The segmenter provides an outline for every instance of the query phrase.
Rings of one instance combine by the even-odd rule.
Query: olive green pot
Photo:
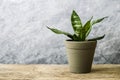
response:
[[[68,41],[65,41],[66,48],[68,60],[69,65],[70,69],[70,72],[77,73],[87,73],[91,72],[91,68],[93,59],[96,46],[97,42],[98,41],[81,41],[83,42],[77,41],[72,41],[66,40]]]

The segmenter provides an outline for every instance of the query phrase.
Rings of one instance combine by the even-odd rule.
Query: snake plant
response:
[[[70,38],[72,41],[94,41],[99,40],[104,38],[105,34],[102,36],[90,39],[87,39],[88,36],[91,31],[93,25],[94,25],[102,21],[106,18],[108,17],[104,17],[96,20],[92,20],[93,18],[92,16],[91,19],[90,19],[83,25],[79,16],[75,11],[74,9],[71,15],[71,22],[74,32],[74,34],[73,34],[59,30],[55,28],[46,27],[49,29],[53,32],[57,34],[63,34]]]

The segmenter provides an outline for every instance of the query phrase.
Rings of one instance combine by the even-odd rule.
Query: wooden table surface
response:
[[[0,80],[120,80],[120,64],[113,65],[111,64],[106,64],[102,65],[102,64],[93,65],[92,70],[92,72],[90,73],[82,74],[78,74],[70,73],[69,70],[68,65],[43,65],[39,64],[38,66],[38,64],[34,65],[34,64],[29,65],[13,64],[0,64]]]

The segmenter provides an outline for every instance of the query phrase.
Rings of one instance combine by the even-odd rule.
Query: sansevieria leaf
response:
[[[71,16],[71,22],[74,32],[74,34],[70,34],[70,33],[59,30],[59,29],[47,27],[49,29],[53,32],[57,34],[63,34],[68,37],[71,38],[72,41],[86,41],[84,40],[89,41],[94,41],[98,40],[103,39],[105,35],[98,37],[90,39],[87,39],[87,38],[90,33],[92,29],[92,26],[102,21],[106,18],[107,18],[109,17],[105,17],[94,20],[92,20],[93,16],[91,17],[92,18],[87,21],[85,21],[87,22],[83,25],[81,20],[78,14],[73,10]]]
[[[76,41],[80,41],[79,37],[78,36],[77,37],[75,33],[73,36],[73,40]]]
[[[106,18],[108,18],[108,16],[105,17],[92,21],[92,25],[96,24],[102,21]]]
[[[53,32],[57,34],[63,34],[67,36],[72,39],[73,38],[72,34],[71,34],[67,32],[62,31],[54,28],[46,27],[49,29]]]
[[[103,39],[105,37],[105,33],[104,35],[96,38],[88,39],[88,41],[94,41]]]
[[[77,13],[73,10],[71,17],[71,23],[74,30],[75,34],[80,34],[80,30],[82,29],[82,25],[81,20]]]
[[[84,28],[85,32],[85,33],[86,38],[88,36],[90,32],[92,27],[91,22],[91,21],[93,17],[93,15],[90,20],[86,22],[83,28]]]

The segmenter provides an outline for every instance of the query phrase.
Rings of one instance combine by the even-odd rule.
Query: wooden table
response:
[[[106,64],[102,65],[102,64],[97,65],[93,65],[92,70],[92,72],[91,73],[83,74],[78,74],[70,73],[69,70],[68,65],[39,65],[41,64],[37,65],[32,65],[34,64],[28,65],[12,64],[0,64],[0,80],[120,80],[120,64],[113,65],[111,64]]]

